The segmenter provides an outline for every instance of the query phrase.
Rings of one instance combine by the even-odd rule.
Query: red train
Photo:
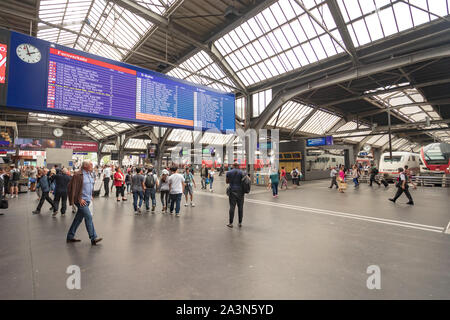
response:
[[[443,173],[450,174],[450,144],[446,143],[434,143],[421,148],[420,154],[423,165],[421,169],[421,173],[434,173],[443,174]]]

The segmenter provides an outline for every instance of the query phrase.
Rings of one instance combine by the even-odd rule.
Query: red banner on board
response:
[[[68,149],[73,149],[73,152],[97,152],[98,148],[98,144],[94,142],[88,142],[68,141],[63,141],[61,148]]]

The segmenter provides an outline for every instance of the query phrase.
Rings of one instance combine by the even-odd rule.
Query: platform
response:
[[[21,194],[18,199],[9,199],[10,207],[0,219],[0,299],[450,299],[450,235],[444,232],[450,221],[450,188],[422,188],[412,191],[416,206],[407,206],[403,195],[396,205],[386,200],[396,192],[392,184],[388,188],[364,185],[355,190],[350,184],[345,195],[329,189],[327,180],[304,183],[297,189],[281,191],[278,199],[273,198],[270,191],[263,187],[254,187],[251,194],[246,197],[243,227],[232,229],[226,227],[228,216],[228,206],[223,177],[215,180],[215,193],[210,193],[196,188],[194,208],[182,206],[180,218],[162,213],[158,195],[157,214],[134,215],[131,196],[124,202],[117,203],[114,197],[94,199],[94,223],[98,235],[105,239],[96,246],[91,246],[83,223],[76,234],[83,242],[66,244],[65,237],[73,218],[70,208],[65,217],[52,217],[46,202],[40,215],[31,215],[37,204],[35,194]],[[81,290],[68,290],[66,268],[71,265],[78,265],[81,269]],[[366,285],[367,267],[377,265],[381,270],[381,290],[369,290]]]

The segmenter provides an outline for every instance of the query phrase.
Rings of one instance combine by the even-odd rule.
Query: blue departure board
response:
[[[307,147],[321,146],[332,145],[333,145],[333,137],[331,136],[325,136],[327,137],[323,137],[307,139],[306,142]]]
[[[0,48],[7,48],[7,61],[3,84],[0,80],[0,104],[12,108],[65,115],[73,115],[100,119],[170,127],[202,130],[215,129],[225,133],[230,130],[235,131],[235,95],[195,84],[155,72],[58,45],[22,34],[0,29]]]

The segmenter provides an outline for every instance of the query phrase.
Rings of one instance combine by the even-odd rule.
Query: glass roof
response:
[[[364,139],[364,137],[353,137],[351,136],[358,135],[367,134],[371,132],[371,130],[366,130],[368,131],[362,131],[354,133],[348,133],[332,135],[335,137],[341,137],[347,140],[358,142]],[[357,122],[353,121],[349,122],[348,122],[342,126],[336,132],[343,131],[361,129],[369,129],[369,126],[363,124],[359,124],[359,128]]]
[[[132,124],[115,122],[111,121],[106,121],[94,120],[90,121],[88,125],[83,126],[83,130],[88,132],[98,140],[106,138],[110,136],[117,135],[127,130],[133,129],[138,125]]]
[[[131,50],[137,43],[149,30],[153,26],[150,22],[117,5],[113,1],[99,0],[40,0],[39,19],[52,23],[93,38],[96,40],[89,39],[70,32],[51,27],[42,23],[38,23],[38,38],[102,56],[110,59],[121,60],[129,51],[114,47],[118,46]],[[159,14],[164,14],[176,0],[140,0],[140,4]],[[104,44],[100,41],[107,41],[113,45]]]
[[[202,140],[201,138],[200,143],[204,144],[219,145],[225,145],[231,142],[232,138],[233,140],[235,136],[234,134],[229,134],[227,135],[218,133],[206,132],[203,135]]]
[[[405,1],[391,0],[338,0],[338,3],[354,45],[356,47],[384,38],[396,33],[401,32],[450,14],[449,9],[450,0],[409,0]]]
[[[48,122],[53,123],[57,123],[62,124],[66,123],[69,119],[69,117],[65,116],[47,114],[39,113],[34,113],[30,112],[28,115],[28,121]]]
[[[293,129],[297,127],[297,125],[307,117],[313,110],[313,108],[293,101],[289,101],[282,106],[272,117],[267,124],[270,126],[289,129]]]
[[[182,129],[174,129],[169,135],[168,140],[174,142],[178,142],[193,143],[200,133],[201,132]]]
[[[151,140],[147,139],[136,139],[130,138],[125,145],[124,149],[139,149],[146,150],[147,148],[147,144],[151,143]]]
[[[386,106],[389,104],[393,107],[398,107],[398,108],[391,111],[401,116],[411,122],[421,122],[425,121],[427,117],[431,120],[442,120],[442,118],[431,105],[426,104],[417,106],[410,106],[400,107],[398,106],[408,105],[416,103],[423,103],[427,101],[417,89],[411,88],[413,89],[407,89],[396,91],[389,93],[375,96],[373,97]],[[450,138],[450,131],[448,125],[442,124],[442,125],[431,127],[432,128],[443,128],[443,131],[433,131],[428,134],[443,141]],[[425,129],[425,126],[419,126]]]
[[[169,71],[167,74],[174,77],[214,88],[222,91],[229,92],[233,91],[234,85],[231,81],[210,57],[206,52],[200,51],[192,57],[187,60],[180,65],[181,68],[175,68]],[[216,82],[193,73],[198,73],[205,76],[218,80],[223,83]],[[224,84],[230,85],[228,87]],[[192,72],[185,71],[187,70]]]
[[[113,151],[118,150],[118,148],[116,146],[111,144],[107,144],[106,146],[105,144],[101,152],[107,153]]]
[[[246,101],[244,97],[242,97],[236,99],[235,108],[235,115],[239,118],[243,120],[245,120],[245,115]]]
[[[299,130],[299,131],[307,133],[317,134],[321,135],[327,132],[341,119],[340,117],[330,113],[321,110],[317,110],[312,116]]]
[[[301,67],[344,51],[339,43],[343,43],[330,12],[324,1],[314,0],[303,1],[305,7],[315,19],[302,9],[296,0],[280,0],[239,26],[215,42],[218,49],[245,85],[251,85],[261,81]],[[326,32],[331,32],[333,38]],[[320,21],[320,26],[316,21]]]

